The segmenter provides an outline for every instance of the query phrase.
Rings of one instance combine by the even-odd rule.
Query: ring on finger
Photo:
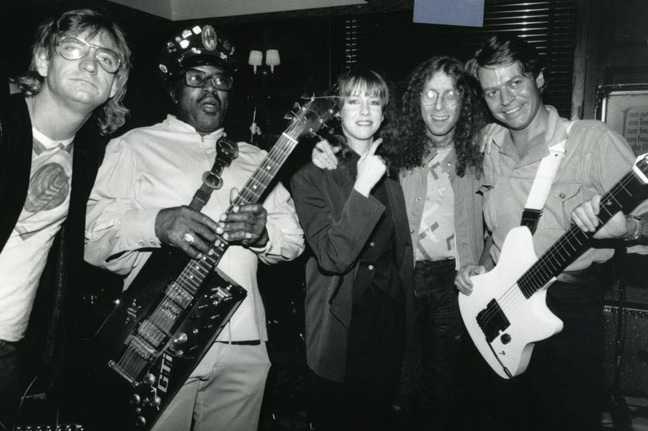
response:
[[[193,244],[195,242],[195,238],[193,234],[189,233],[185,233],[183,236],[183,240],[187,243],[189,244]]]

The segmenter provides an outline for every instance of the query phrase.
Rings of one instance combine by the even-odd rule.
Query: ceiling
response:
[[[158,0],[154,1],[148,0],[108,0],[115,3],[135,9],[173,21],[187,20],[210,17],[224,17],[261,14],[345,6],[360,5],[366,5],[368,1],[362,0]]]
[[[234,24],[269,20],[321,16],[366,14],[371,13],[386,13],[413,10],[415,0],[0,0],[5,10],[6,6],[22,7],[26,4],[38,5],[36,10],[47,10],[51,11],[89,7],[107,10],[115,16],[120,16],[121,20],[134,20],[136,25],[139,20],[164,22],[170,22],[209,18],[220,24]]]

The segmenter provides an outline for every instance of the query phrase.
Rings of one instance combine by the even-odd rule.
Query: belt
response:
[[[426,260],[422,260],[416,261],[415,266],[417,268],[421,267],[422,268],[436,269],[437,268],[448,268],[455,269],[456,264],[454,258],[448,258],[450,259],[445,259],[434,261]]]
[[[229,341],[231,342],[225,341],[216,341],[223,344],[239,345],[248,346],[253,346],[260,345],[262,341],[258,340],[249,340],[247,341]]]

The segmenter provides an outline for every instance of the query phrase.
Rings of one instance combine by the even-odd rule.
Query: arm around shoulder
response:
[[[264,247],[256,248],[251,248],[251,250],[258,254],[261,261],[267,264],[271,264],[279,262],[292,260],[298,257],[303,251],[305,247],[304,234],[300,226],[297,216],[293,200],[284,186],[279,182],[268,195],[263,204],[267,212],[267,220],[266,227],[268,240]]]
[[[319,265],[323,270],[334,273],[343,273],[349,270],[354,264],[380,218],[385,210],[384,206],[372,196],[366,197],[353,188],[353,178],[341,178],[348,171],[332,172],[323,171],[313,165],[308,165],[292,177],[291,183],[297,212],[307,240]]]

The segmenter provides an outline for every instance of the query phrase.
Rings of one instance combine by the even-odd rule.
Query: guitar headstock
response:
[[[644,184],[644,185],[648,184],[648,153],[641,155],[636,159],[635,164],[633,168],[633,171],[637,176]]]
[[[305,105],[301,106],[298,110],[292,117],[292,123],[285,133],[297,141],[302,137],[315,135],[326,123],[334,117],[337,112],[337,107],[336,98],[332,97],[312,97]]]

